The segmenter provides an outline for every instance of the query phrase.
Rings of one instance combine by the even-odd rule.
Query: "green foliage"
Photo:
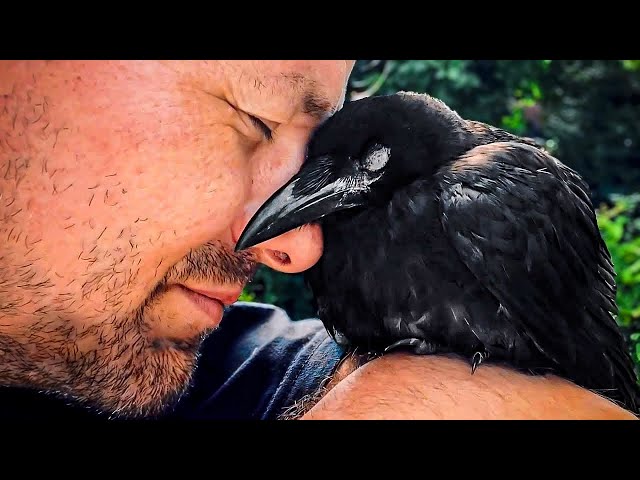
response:
[[[640,70],[640,60],[623,60],[622,62],[625,69],[633,71]]]
[[[600,208],[598,214],[598,223],[603,237],[610,251],[617,275],[618,291],[617,301],[620,311],[620,324],[627,326],[640,322],[640,193],[632,196],[614,196],[614,205],[605,205]]]
[[[285,274],[272,270],[265,266],[261,266],[258,270],[252,282],[248,284],[244,290],[240,300],[255,301],[279,306],[283,308],[295,319],[308,318],[316,315],[313,306],[311,293],[304,281],[302,274]]]
[[[603,237],[610,251],[616,272],[618,289],[616,300],[619,308],[618,322],[623,330],[628,336],[632,353],[640,372],[640,194],[626,196],[613,195],[611,204],[601,206],[598,212],[598,223]]]
[[[640,69],[640,60],[404,60],[393,61],[386,81],[375,94],[388,94],[402,89],[428,93],[442,99],[464,117],[491,123],[518,134],[536,137],[544,141],[548,150],[570,166],[578,170],[592,187],[597,201],[603,201],[612,193],[634,193],[640,185]]]
[[[516,133],[523,133],[527,127],[524,118],[524,110],[531,107],[543,97],[539,78],[549,69],[549,61],[492,61],[470,60],[408,60],[404,61],[392,61],[394,66],[388,80],[377,93],[382,94],[392,93],[399,90],[409,90],[428,93],[441,99],[465,117],[487,122],[504,127]]]

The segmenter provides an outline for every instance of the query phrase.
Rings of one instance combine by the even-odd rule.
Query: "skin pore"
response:
[[[306,140],[314,127],[341,106],[353,61],[100,61],[0,62],[0,385],[46,389],[67,395],[117,416],[157,413],[180,396],[189,383],[200,343],[219,323],[221,309],[206,312],[194,298],[194,290],[206,291],[226,301],[238,294],[260,263],[289,274],[312,267],[322,253],[322,234],[316,226],[300,228],[241,253],[233,253],[237,238],[256,209],[300,168]],[[344,361],[324,391],[299,414],[304,418],[548,418],[631,418],[628,413],[590,392],[552,378],[533,379],[500,367],[484,366],[470,377],[467,363],[448,357],[419,358],[393,354],[359,366],[355,358]]]

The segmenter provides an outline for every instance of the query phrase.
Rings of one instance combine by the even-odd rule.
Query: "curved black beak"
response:
[[[337,211],[364,205],[365,190],[357,187],[357,183],[344,178],[340,178],[317,189],[313,188],[312,176],[303,169],[270,197],[256,212],[243,231],[235,247],[235,251],[243,250],[273,238],[300,226],[317,221],[326,216]]]

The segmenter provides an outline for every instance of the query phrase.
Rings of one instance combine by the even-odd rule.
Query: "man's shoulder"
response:
[[[390,354],[372,360],[347,354],[328,334],[319,319],[293,320],[280,308],[265,304],[239,302],[228,310],[219,330],[205,346],[196,379],[203,388],[192,391],[188,414],[201,418],[284,418],[332,419],[630,419],[634,416],[598,395],[557,377],[527,375],[504,366],[483,364],[472,376],[468,362],[454,356],[422,356],[407,354]]]
[[[637,419],[634,415],[597,394],[554,376],[536,376],[518,372],[508,367],[484,363],[472,375],[468,362],[454,356],[435,355],[429,356],[395,353],[380,357],[353,371],[341,381],[304,415],[302,419],[621,419]]]

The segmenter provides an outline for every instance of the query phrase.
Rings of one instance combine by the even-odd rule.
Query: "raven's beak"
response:
[[[270,197],[256,212],[243,231],[235,247],[236,251],[242,250],[266,241],[300,226],[314,222],[334,212],[363,205],[365,197],[365,189],[357,188],[357,183],[341,178],[318,189],[313,189],[313,184],[309,182],[309,177],[303,169],[286,184]]]

